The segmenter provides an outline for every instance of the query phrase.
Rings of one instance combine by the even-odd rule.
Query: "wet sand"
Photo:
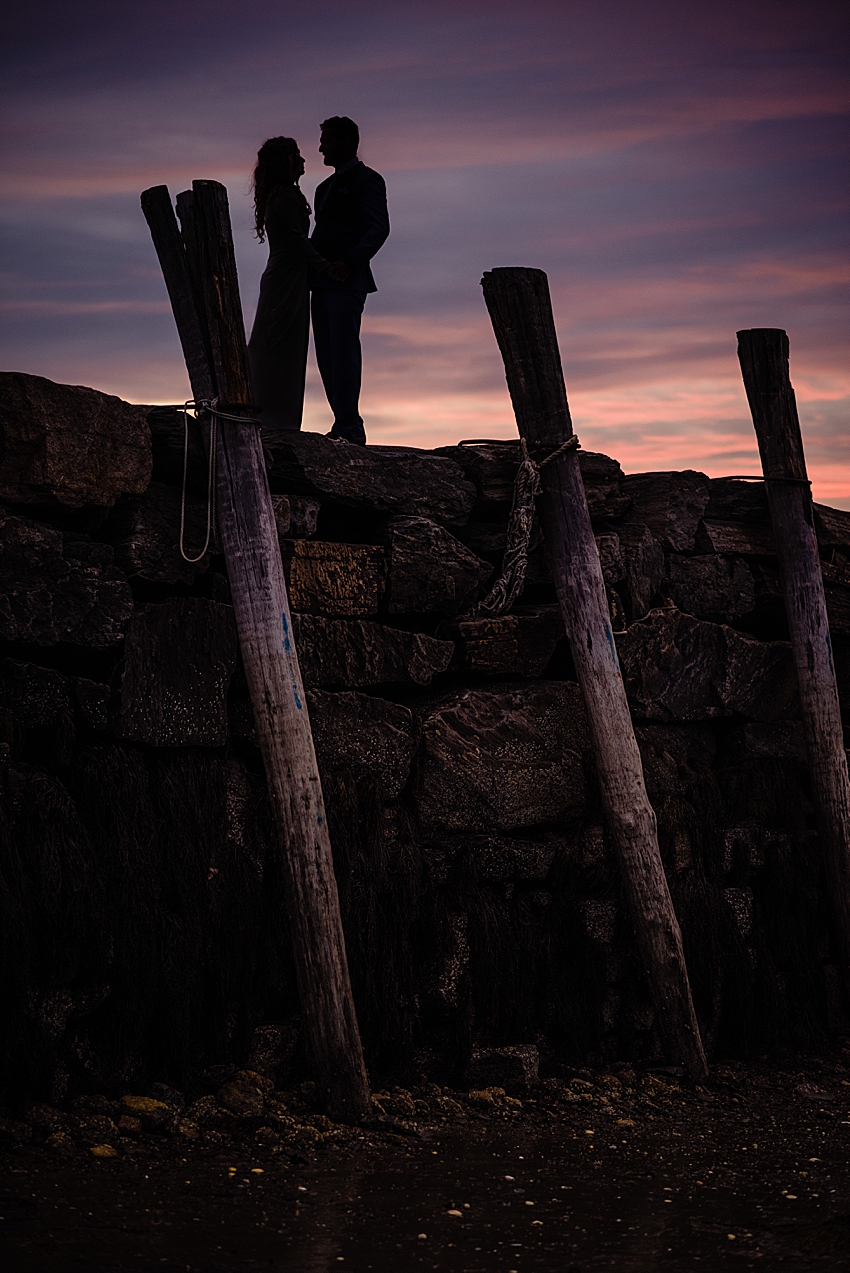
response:
[[[850,1067],[799,1063],[784,1067],[719,1069],[709,1089],[695,1091],[666,1079],[619,1090],[600,1076],[528,1095],[520,1105],[453,1094],[463,1111],[449,1121],[324,1132],[322,1142],[294,1154],[247,1143],[181,1144],[173,1138],[142,1137],[114,1157],[96,1158],[89,1146],[61,1156],[38,1143],[2,1156],[0,1251],[3,1268],[18,1273],[113,1273],[159,1269],[171,1273],[222,1273],[239,1270],[276,1270],[303,1273],[428,1270],[474,1273],[688,1270],[845,1270],[850,1268]]]

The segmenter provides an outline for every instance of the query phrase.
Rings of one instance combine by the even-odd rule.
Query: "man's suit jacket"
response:
[[[315,228],[311,237],[312,244],[327,261],[344,260],[351,272],[344,283],[336,282],[323,273],[311,270],[310,287],[369,292],[375,291],[376,287],[369,263],[386,240],[390,232],[385,183],[381,175],[367,167],[357,158],[334,173],[317,187],[314,200]]]

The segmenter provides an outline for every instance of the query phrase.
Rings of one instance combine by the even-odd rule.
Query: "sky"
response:
[[[583,447],[615,456],[627,472],[694,467],[713,476],[761,471],[736,356],[736,329],[785,327],[815,498],[850,509],[848,142],[848,20],[846,4],[814,0],[569,0],[288,3],[284,0],[35,0],[3,18],[0,366],[104,390],[136,402],[182,402],[190,391],[162,279],[138,201],[142,189],[165,182],[175,195],[197,178],[216,178],[228,187],[246,324],[250,328],[267,250],[253,237],[250,176],[257,148],[268,135],[294,135],[307,159],[306,195],[328,174],[317,151],[319,121],[332,114],[351,115],[361,127],[361,157],[387,180],[392,235],[373,263],[378,289],[365,311],[363,409],[370,441],[430,447],[464,439],[517,436],[502,367],[481,295],[480,275],[492,266],[535,265],[549,276],[571,411]],[[304,428],[326,431],[332,421],[311,355]]]

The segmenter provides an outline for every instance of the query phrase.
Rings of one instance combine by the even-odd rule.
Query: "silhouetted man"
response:
[[[369,263],[390,234],[384,179],[358,159],[359,129],[349,117],[332,117],[323,122],[319,149],[326,165],[335,168],[335,173],[318,186],[315,195],[315,228],[311,238],[313,245],[330,264],[326,273],[310,272],[312,322],[317,361],[325,390],[335,417],[330,436],[365,445],[366,436],[359,408],[362,362],[360,342],[360,323],[367,294],[377,290]]]

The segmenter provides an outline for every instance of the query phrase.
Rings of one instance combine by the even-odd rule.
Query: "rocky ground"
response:
[[[508,1093],[498,1086],[462,1092],[431,1084],[376,1093],[374,1121],[366,1128],[344,1128],[316,1111],[313,1085],[277,1092],[268,1079],[249,1070],[207,1075],[207,1091],[191,1099],[163,1085],[115,1098],[82,1095],[61,1110],[40,1104],[2,1122],[4,1165],[0,1204],[0,1250],[6,1270],[97,1272],[152,1269],[196,1273],[259,1269],[310,1271],[439,1269],[459,1273],[670,1269],[847,1269],[850,1260],[850,1047],[823,1058],[713,1067],[709,1085],[693,1088],[674,1069],[577,1071]]]

